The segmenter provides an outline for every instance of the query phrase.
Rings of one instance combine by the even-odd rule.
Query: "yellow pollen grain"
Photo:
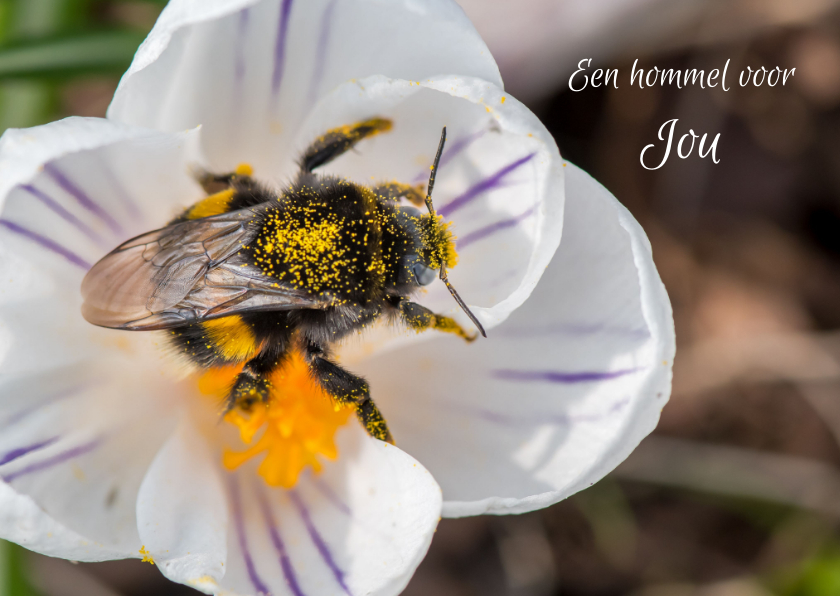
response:
[[[141,549],[138,551],[141,556],[142,554],[142,562],[150,563],[154,566],[155,562],[149,551],[147,550],[145,546],[141,546]]]
[[[349,408],[338,406],[311,376],[307,365],[300,353],[295,353],[281,369],[271,375],[272,390],[268,403],[255,405],[249,412],[234,410],[227,414],[224,420],[238,429],[240,438],[247,446],[242,452],[228,448],[223,454],[222,463],[227,470],[235,470],[253,458],[263,457],[256,471],[270,486],[290,488],[295,485],[301,472],[309,466],[316,474],[322,470],[322,457],[334,461],[339,455],[334,439],[337,430],[346,423],[352,413]],[[199,381],[199,388],[202,392],[223,397],[241,368],[241,366],[209,370]]]

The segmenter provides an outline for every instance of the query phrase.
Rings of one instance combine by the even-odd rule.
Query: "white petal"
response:
[[[606,189],[569,163],[566,181],[566,222],[562,243],[541,282],[529,300],[486,339],[467,345],[446,337],[380,355],[361,366],[398,444],[429,468],[445,492],[444,515],[459,516],[486,513],[517,513],[544,507],[593,484],[620,463],[655,426],[670,393],[671,371],[675,347],[671,307],[651,258],[650,247],[642,229]]]
[[[444,124],[447,128],[447,145],[436,180],[433,199],[438,212],[453,223],[451,229],[458,238],[459,264],[448,273],[453,285],[488,329],[498,324],[527,299],[560,242],[563,212],[563,167],[555,142],[536,117],[524,106],[489,82],[461,77],[440,77],[414,82],[376,76],[342,85],[322,100],[304,124],[295,146],[300,150],[330,128],[376,116],[388,117],[394,122],[393,131],[364,141],[355,148],[318,171],[349,177],[362,184],[394,180],[425,185]],[[418,301],[438,312],[453,315],[468,328],[473,327],[441,282],[435,281]]]
[[[86,540],[91,549],[86,558],[135,557],[140,547],[135,512],[137,493],[146,470],[172,427],[165,413],[173,407],[166,401],[168,384],[148,375],[137,376],[123,363],[123,370],[115,369],[110,376],[86,367],[65,369],[4,383],[0,403],[0,475],[7,498],[17,503],[16,507],[29,507],[31,501],[58,524]],[[46,524],[38,524],[31,529],[38,534],[21,537],[45,552],[61,552],[74,537],[59,537],[54,545],[43,532],[52,532]]]
[[[459,7],[450,0],[310,0],[214,1],[176,0],[169,3],[120,84],[108,113],[110,119],[168,131],[179,131],[202,124],[205,128],[204,149],[214,168],[228,170],[240,162],[252,163],[261,177],[287,175],[293,165],[289,145],[302,119],[320,96],[346,80],[378,74],[416,80],[444,72],[484,78],[501,86],[497,67],[483,42]]]
[[[7,131],[0,140],[0,238],[19,253],[47,266],[53,271],[80,281],[87,267],[106,252],[130,236],[161,225],[178,210],[201,196],[200,188],[190,176],[189,167],[199,162],[197,131],[180,134],[166,134],[94,118],[69,118],[61,121],[29,129]]]
[[[402,591],[427,551],[440,515],[441,491],[428,471],[399,449],[368,437],[358,424],[353,423],[341,430],[337,438],[341,456],[336,462],[327,464],[321,475],[304,477],[292,491],[268,489],[258,477],[242,472],[231,477],[230,485],[233,527],[229,534],[227,572],[221,583],[225,593],[250,594],[269,592],[275,596],[306,594],[395,595]]]
[[[78,561],[91,562],[125,558],[127,553],[106,548],[66,528],[47,515],[31,498],[16,492],[13,488],[4,483],[0,483],[0,538],[22,545],[28,549],[45,555]]]
[[[159,374],[157,363],[162,355],[151,336],[131,336],[93,327],[80,317],[79,284],[88,264],[133,233],[160,224],[198,189],[186,168],[196,157],[196,132],[174,135],[145,130],[100,119],[72,118],[32,129],[8,131],[0,141],[0,279],[0,475],[9,505],[20,511],[31,534],[12,526],[4,529],[5,535],[43,552],[88,560],[136,556],[140,547],[135,514],[136,495],[148,465],[169,432],[173,385]],[[150,223],[152,212],[162,219]]]
[[[0,300],[0,371],[5,379],[95,358],[140,343],[150,344],[151,337],[130,336],[96,328],[84,321],[80,313],[80,282],[88,267],[125,238],[160,226],[201,195],[201,189],[190,176],[189,168],[197,162],[198,130],[180,134],[159,133],[99,119],[70,118],[33,129],[7,131],[0,142]]]
[[[227,552],[226,542],[228,519],[227,499],[219,474],[218,461],[202,436],[190,423],[184,422],[157,455],[142,484],[137,499],[137,518],[140,540],[164,575],[175,581],[195,585],[201,589],[218,581],[223,576]]]
[[[155,134],[151,131],[97,118],[72,117],[45,125],[26,129],[7,129],[0,140],[0,197],[5,197],[14,186],[31,180],[45,163],[71,153],[104,146],[117,142]]]

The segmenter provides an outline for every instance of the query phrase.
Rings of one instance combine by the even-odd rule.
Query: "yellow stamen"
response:
[[[257,470],[268,485],[290,488],[295,485],[300,474],[308,466],[316,473],[322,470],[321,456],[334,461],[339,456],[334,437],[338,429],[347,422],[351,414],[351,409],[335,405],[334,401],[311,377],[308,367],[300,354],[295,353],[281,369],[271,375],[272,391],[268,404],[258,403],[248,412],[233,409],[223,419],[238,428],[241,440],[248,446],[244,451],[226,450],[221,463],[229,470],[234,470],[254,457],[265,455]],[[242,366],[210,369],[199,381],[199,389],[204,393],[225,396]]]

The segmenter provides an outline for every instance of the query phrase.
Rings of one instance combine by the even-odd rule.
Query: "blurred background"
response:
[[[674,306],[678,343],[673,396],[658,428],[620,468],[591,489],[543,511],[520,516],[442,520],[431,549],[405,593],[411,596],[840,596],[840,0],[460,0],[498,60],[508,91],[523,100],[552,131],[564,156],[592,173],[628,207],[649,234],[655,259]],[[166,1],[162,0],[0,0],[0,129],[31,126],[69,115],[103,116],[121,74]],[[123,596],[192,594],[192,590],[166,582],[154,567],[134,561],[79,565],[36,555],[0,542],[0,596]],[[636,58],[640,67],[713,69],[731,59],[730,82],[745,65],[797,69],[786,86],[718,90],[629,87],[629,71]],[[708,159],[670,157],[662,169],[647,172],[639,165],[639,154],[670,118],[680,118],[678,129],[720,134],[717,166]],[[582,58],[592,58],[594,67],[620,69],[619,87],[568,92],[568,78]]]

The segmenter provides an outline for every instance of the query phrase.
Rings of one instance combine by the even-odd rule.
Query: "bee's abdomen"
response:
[[[178,351],[197,365],[203,367],[217,366],[248,361],[260,351],[261,346],[251,326],[237,314],[225,317],[174,329],[170,332],[171,341]]]

